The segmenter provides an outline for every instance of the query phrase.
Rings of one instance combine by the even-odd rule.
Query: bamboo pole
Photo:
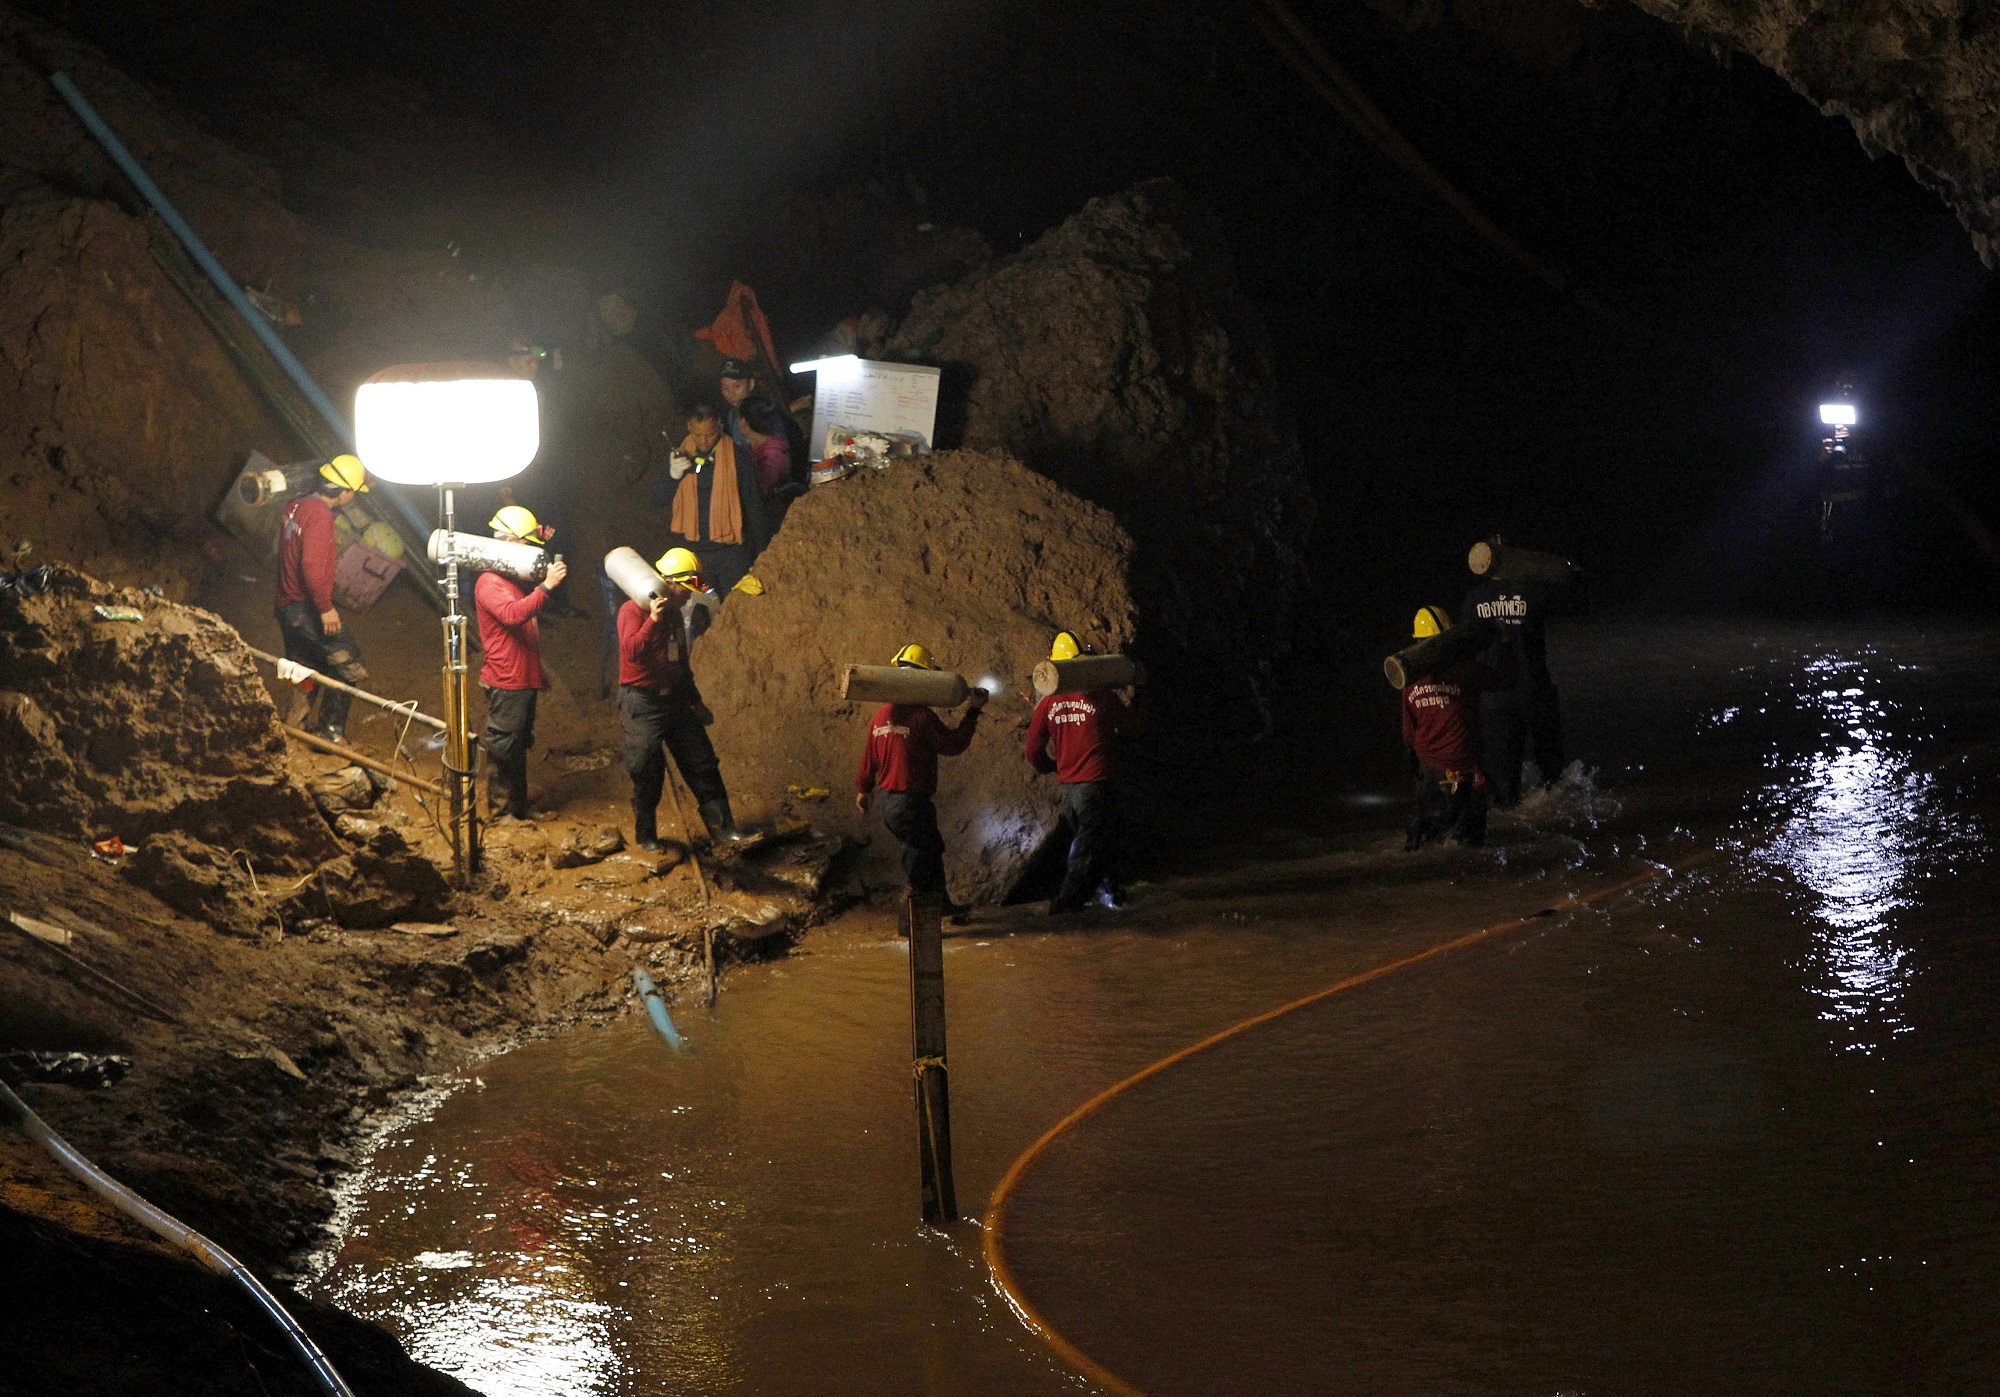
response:
[[[315,682],[397,713],[405,715],[417,722],[441,731],[447,730],[447,725],[444,721],[415,709],[412,701],[393,701],[332,678],[307,666],[299,665]],[[246,644],[246,648],[256,658],[276,667],[282,658]]]
[[[440,799],[444,799],[448,796],[444,788],[436,784],[397,770],[392,766],[344,745],[336,743],[288,724],[280,723],[280,728],[289,736],[319,750],[348,759],[356,764],[384,775],[394,781],[414,787]]]

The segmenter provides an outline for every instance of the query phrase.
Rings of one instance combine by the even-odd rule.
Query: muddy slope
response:
[[[756,564],[766,595],[733,595],[716,627],[696,648],[697,677],[717,717],[716,740],[729,779],[750,789],[821,788],[833,793],[813,819],[871,842],[863,869],[871,883],[900,885],[891,836],[852,811],[853,778],[873,706],[844,703],[837,687],[846,664],[886,664],[901,645],[915,640],[974,685],[989,677],[1000,682],[971,750],[940,765],[939,809],[953,889],[960,896],[986,901],[1005,892],[1052,819],[1055,792],[1050,778],[1034,778],[1022,755],[1021,736],[1032,706],[1030,672],[1062,627],[1105,649],[1121,648],[1132,636],[1135,615],[1128,577],[1132,544],[1111,516],[1005,456],[949,450],[816,489],[794,507],[781,534]]]
[[[1140,612],[1140,651],[1186,680],[1161,700],[1164,731],[1179,731],[1204,705],[1232,702],[1247,719],[1237,737],[1256,737],[1264,722],[1269,659],[1287,647],[1304,572],[1301,554],[1315,512],[1295,434],[1278,395],[1270,345],[1260,318],[1235,288],[1226,249],[1208,217],[1171,181],[1156,180],[1095,200],[1019,254],[920,295],[892,340],[891,355],[944,366],[948,377],[939,440],[983,451],[1004,451],[1117,516],[1137,544],[1133,590]]]

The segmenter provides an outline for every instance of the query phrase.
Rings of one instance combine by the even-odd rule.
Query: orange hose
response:
[[[1651,883],[1675,870],[1656,866],[1641,874],[1582,894],[1568,894],[1559,902],[1530,914],[1470,932],[1343,979],[1303,997],[1238,1022],[1157,1061],[1094,1095],[1062,1118],[1015,1159],[996,1187],[983,1221],[982,1250],[996,1288],[1019,1318],[1070,1366],[1107,1391],[1121,1397],[1139,1397],[1141,1390],[1095,1361],[1064,1337],[1023,1295],[1004,1258],[1003,1237],[1011,1195],[1032,1164],[1058,1138],[1113,1099],[1175,1065],[1250,1030],[1349,989],[1361,986],[1406,968],[1579,907],[1595,903]]]

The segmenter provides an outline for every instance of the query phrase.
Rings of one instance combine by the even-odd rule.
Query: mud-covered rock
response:
[[[347,812],[371,809],[386,785],[386,779],[379,783],[367,770],[356,764],[307,778],[303,783],[316,807],[330,819]]]
[[[115,835],[134,845],[162,832],[248,855],[258,872],[301,873],[339,849],[304,789],[290,775],[275,709],[239,634],[211,613],[58,568],[50,591],[38,596],[0,595],[0,815],[0,821],[79,838]],[[137,611],[140,620],[105,619],[114,616]]]
[[[550,866],[555,869],[576,868],[600,862],[625,849],[625,841],[621,832],[614,827],[606,826],[593,831],[573,829],[549,856]]]
[[[1005,452],[1115,514],[1138,544],[1133,586],[1140,613],[1140,648],[1175,684],[1160,696],[1191,713],[1223,700],[1264,702],[1268,659],[1286,646],[1304,573],[1300,554],[1315,513],[1296,437],[1279,395],[1268,337],[1255,310],[1236,292],[1225,248],[1215,228],[1177,184],[1159,179],[1097,200],[1019,254],[920,295],[890,343],[890,355],[943,366],[947,377],[938,439],[980,450]],[[1254,718],[1241,736],[1259,735]]]
[[[793,507],[784,529],[756,564],[764,595],[734,594],[696,652],[695,673],[716,720],[713,733],[731,789],[776,798],[790,786],[849,791],[875,704],[849,704],[840,697],[841,674],[850,663],[885,664],[908,641],[925,643],[941,665],[995,691],[969,752],[942,761],[938,803],[954,888],[961,896],[988,899],[1002,895],[1053,818],[1054,784],[1033,775],[1021,752],[1021,731],[1032,708],[1030,674],[1059,628],[1107,651],[1122,648],[1132,636],[1131,541],[1110,515],[1005,456],[950,450],[815,489]],[[869,839],[866,876],[881,884],[896,878],[894,840],[844,800],[813,806],[813,823],[834,832]]]

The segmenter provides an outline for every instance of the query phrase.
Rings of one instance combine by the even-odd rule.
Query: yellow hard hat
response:
[[[1067,631],[1061,631],[1056,636],[1051,648],[1050,659],[1056,661],[1062,661],[1076,658],[1082,653],[1082,649],[1075,635]]]
[[[1419,608],[1415,616],[1413,626],[1413,637],[1419,639],[1431,637],[1451,628],[1452,623],[1448,614],[1443,608],[1434,606],[1425,606]]]
[[[696,554],[687,548],[677,547],[670,550],[659,558],[655,565],[656,570],[664,577],[676,581],[698,574],[701,563]]]
[[[500,508],[489,522],[489,528],[520,540],[539,543],[547,541],[553,534],[553,529],[539,524],[534,514],[525,507],[517,505],[507,505]]]
[[[891,663],[895,666],[911,667],[929,670],[936,668],[928,651],[923,645],[911,643],[904,646],[899,650]]]
[[[334,457],[319,467],[320,477],[343,488],[365,493],[369,491],[368,476],[360,459],[353,454],[342,454]]]

